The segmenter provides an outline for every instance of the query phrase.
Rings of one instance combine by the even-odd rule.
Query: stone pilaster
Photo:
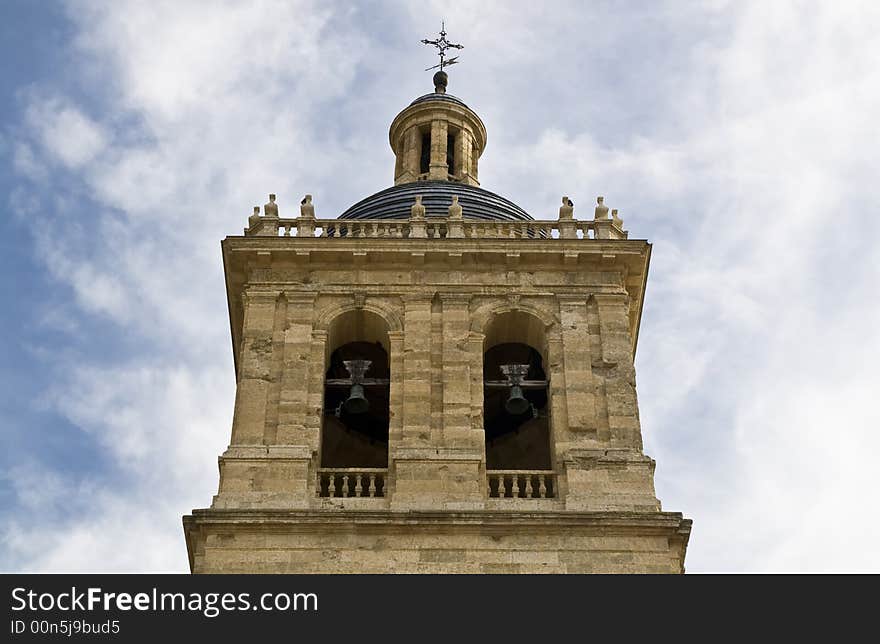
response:
[[[563,368],[565,380],[565,393],[567,420],[567,428],[568,432],[595,434],[597,430],[596,408],[593,377],[591,365],[591,353],[586,306],[586,296],[559,296],[563,359]]]
[[[291,340],[297,337],[301,338],[300,324],[292,324],[303,316],[310,317],[314,296],[289,299],[278,291],[251,290],[247,291],[239,387],[234,418],[232,443],[219,460],[220,472],[219,491],[213,502],[214,508],[307,508],[314,494],[314,456],[317,451],[318,432],[314,429],[310,434],[303,429],[302,419],[320,415],[320,408],[315,415],[305,406],[290,408],[291,392],[296,391],[304,401],[306,390],[292,374],[290,361],[299,363],[301,353],[310,354],[310,341],[302,344]],[[295,418],[299,420],[298,431],[293,431],[291,422]],[[257,427],[262,420],[263,435],[257,439]],[[239,398],[244,398],[248,405],[238,405]],[[270,349],[268,356],[264,351],[267,341]],[[264,403],[261,410],[258,404],[261,399]]]
[[[484,440],[483,411],[484,400],[483,383],[484,379],[483,368],[483,351],[485,335],[481,333],[470,332],[467,338],[468,354],[470,361],[470,386],[471,390],[470,401],[470,420],[472,429],[477,430],[481,433],[481,441],[485,450]],[[485,462],[485,453],[482,458]]]
[[[632,340],[629,330],[629,298],[626,293],[619,294],[594,294],[600,326],[601,356],[593,356],[593,366],[603,374],[608,426],[611,443],[616,446],[642,450],[642,445],[635,386],[635,371],[633,363]]]
[[[281,293],[277,299],[274,314],[272,337],[272,355],[270,363],[270,375],[267,396],[266,421],[264,428],[264,444],[275,444],[278,425],[284,367],[283,363],[285,352],[284,336],[287,323],[287,318],[288,303],[285,294]]]
[[[403,434],[401,442],[402,446],[429,445],[431,432],[430,417],[431,370],[431,295],[403,296],[404,307],[403,363],[402,382],[402,400]]]
[[[307,436],[306,420],[315,413],[310,403],[310,380],[314,371],[321,372],[322,359],[319,363],[312,362],[313,326],[313,318],[316,295],[312,293],[290,293],[287,297],[287,307],[286,326],[283,337],[283,368],[278,420],[275,442],[279,444],[294,445],[304,445],[317,449],[316,436]]]
[[[390,388],[389,395],[389,456],[394,453],[396,447],[404,444],[404,414],[402,413],[404,396],[405,376],[404,345],[404,331],[393,331],[388,333],[389,343]]]
[[[392,450],[394,487],[390,505],[394,509],[463,509],[482,506],[484,499],[483,449],[480,432],[473,432],[470,426],[470,360],[467,351],[468,329],[467,300],[460,297],[441,297],[443,338],[440,355],[442,364],[431,364],[432,300],[426,296],[405,296],[403,411],[403,441]],[[437,429],[430,426],[431,375],[434,368],[443,371],[443,425]],[[450,345],[445,336],[447,331],[454,336]],[[456,382],[451,378],[452,374],[464,380]]]
[[[272,373],[273,334],[276,303],[280,290],[263,290],[249,289],[243,294],[244,306],[244,317],[236,398],[233,418],[232,445],[263,445],[266,421],[267,399]]]
[[[470,328],[469,309],[470,296],[459,294],[442,294],[442,365],[443,397],[443,425],[444,443],[449,447],[469,447],[479,449],[480,444],[471,428],[471,371],[472,358],[469,343]]]
[[[581,448],[574,446],[567,450],[564,463],[568,489],[565,498],[566,508],[572,510],[657,512],[661,507],[655,495],[653,478],[655,462],[641,452],[641,439],[636,398],[631,338],[629,332],[629,297],[625,294],[594,294],[592,298],[598,312],[601,355],[591,355],[592,369],[602,383],[604,407],[607,411],[607,432],[599,433],[599,441]]]

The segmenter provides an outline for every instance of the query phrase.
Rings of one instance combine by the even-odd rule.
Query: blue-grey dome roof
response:
[[[438,100],[451,102],[466,107],[467,106],[462,100],[455,96],[449,94],[434,92],[419,97],[413,101],[410,105],[414,105],[425,102]]]
[[[418,181],[394,186],[374,194],[358,202],[346,210],[338,219],[408,219],[416,196],[421,194],[427,217],[446,217],[454,194],[458,196],[464,218],[469,219],[496,220],[532,220],[533,218],[521,208],[507,199],[482,188],[449,181]]]

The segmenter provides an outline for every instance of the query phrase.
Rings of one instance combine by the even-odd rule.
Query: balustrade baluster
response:
[[[489,498],[520,498],[533,499],[556,498],[554,474],[537,471],[505,471],[498,470],[487,472],[487,490]]]
[[[362,497],[362,482],[363,474],[354,474],[355,478],[356,484],[355,482],[354,497]]]
[[[350,496],[349,491],[349,475],[342,475],[342,497],[346,497]]]
[[[369,478],[368,497],[374,497],[376,493],[376,478],[375,474],[370,474]]]
[[[336,476],[334,473],[329,473],[328,497],[335,497],[336,489],[335,480]]]

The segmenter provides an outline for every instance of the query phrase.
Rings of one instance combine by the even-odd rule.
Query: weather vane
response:
[[[446,40],[445,21],[441,22],[440,39],[432,40],[424,39],[420,41],[424,44],[431,45],[437,47],[439,51],[440,64],[428,68],[424,71],[429,71],[438,68],[442,71],[444,67],[457,63],[458,56],[451,57],[447,61],[445,58],[447,49],[463,49],[463,45],[459,44],[451,43]]]

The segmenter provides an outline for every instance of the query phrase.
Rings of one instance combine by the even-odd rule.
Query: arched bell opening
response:
[[[551,466],[549,443],[548,390],[540,352],[530,346],[520,343],[504,343],[491,348],[484,355],[484,374],[485,378],[484,401],[484,425],[486,441],[487,468],[491,470],[549,470]]]
[[[421,130],[420,131],[420,138],[419,169],[420,175],[427,175],[430,169],[431,153],[431,135],[430,126]]]
[[[328,333],[328,353],[325,380],[321,448],[321,468],[387,468],[388,458],[390,378],[387,325],[381,317],[368,311],[358,310],[345,313],[331,323]]]
[[[545,368],[546,341],[543,324],[533,316],[521,311],[513,311],[496,316],[489,325],[485,335],[483,363],[484,395],[484,426],[486,441],[487,470],[548,470],[552,469],[549,407],[549,385]]]

